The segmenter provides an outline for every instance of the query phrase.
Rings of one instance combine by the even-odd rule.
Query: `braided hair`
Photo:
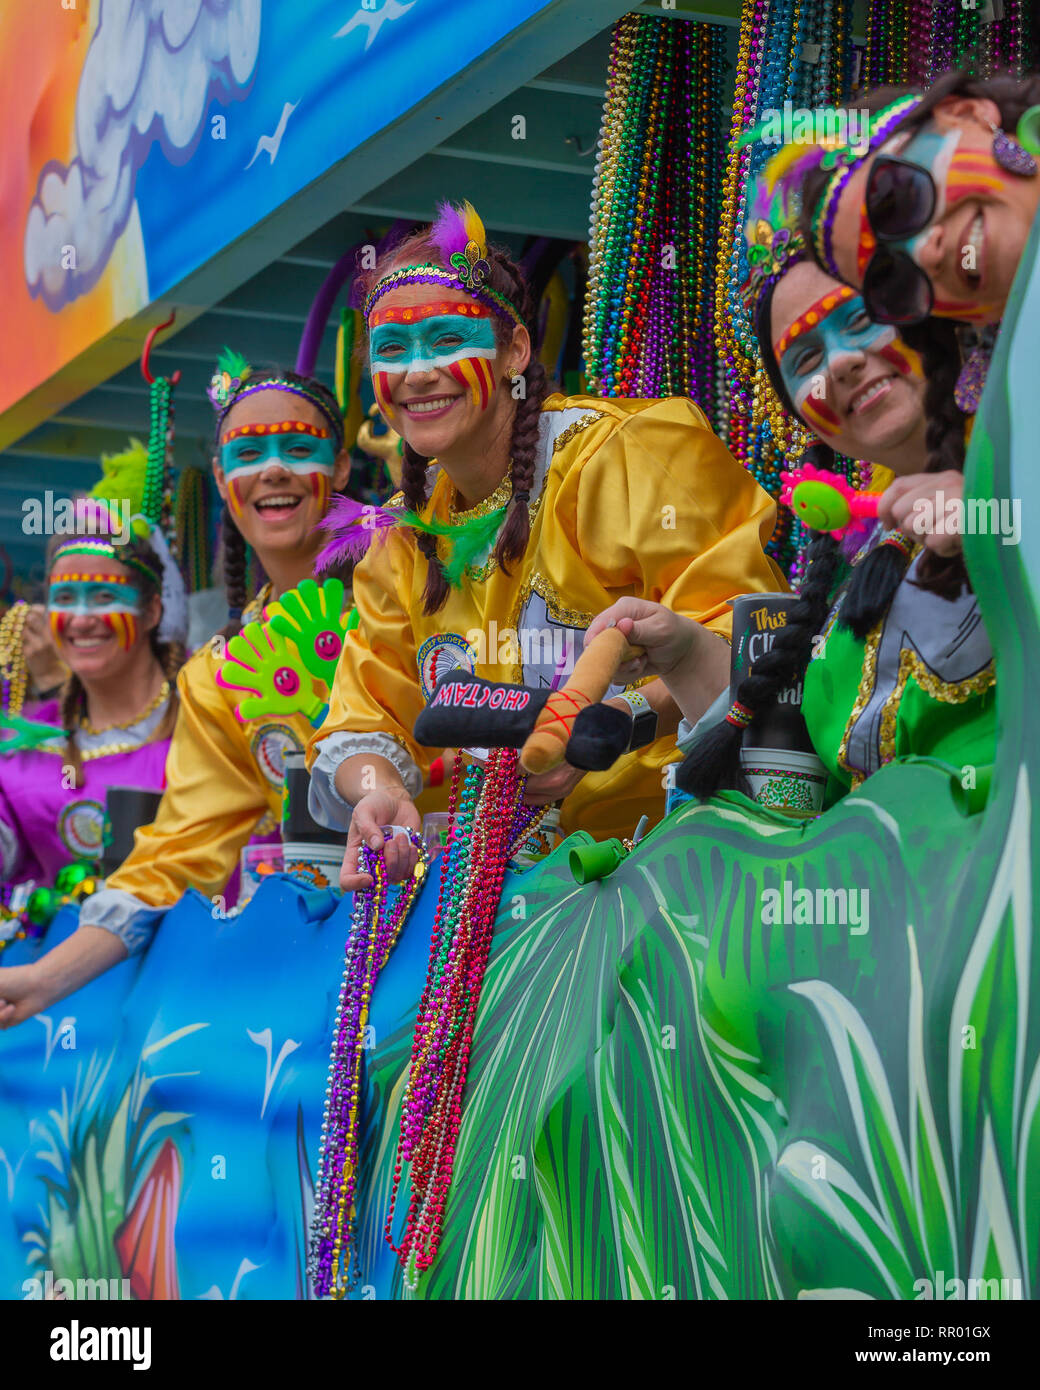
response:
[[[60,717],[65,736],[64,761],[73,771],[72,788],[77,789],[82,786],[82,759],[75,736],[87,714],[87,694],[79,676],[73,671],[64,683],[59,697]],[[176,678],[186,656],[184,646],[177,641],[163,642],[158,637],[159,623],[149,633],[151,651],[171,689],[164,717],[153,736],[156,742],[169,737],[173,732],[179,705]],[[141,589],[144,606],[149,605],[154,597],[162,593],[162,567],[158,557],[149,544],[132,535],[119,549],[118,556],[122,564],[122,555],[131,556],[137,563],[134,568],[135,580]],[[48,567],[53,563],[53,554],[64,541],[62,537],[52,544]]]
[[[225,500],[220,523],[222,541],[223,573],[229,620],[221,635],[228,638],[241,631],[241,615],[252,596],[248,582],[248,551],[247,542],[238,527],[231,509]],[[287,369],[268,369],[251,373],[244,385],[251,386],[267,381],[285,382],[306,387],[309,392],[319,398],[320,405],[339,441],[343,439],[343,416],[335,396],[319,379],[302,375]],[[218,417],[215,445],[219,456],[219,442],[224,422],[236,403],[233,399],[231,403]]]
[[[534,354],[521,378],[524,392],[515,405],[510,444],[512,493],[506,516],[495,545],[494,556],[504,572],[524,555],[529,538],[530,524],[528,505],[538,460],[539,427],[542,405],[550,389],[548,374]],[[535,302],[518,266],[500,246],[488,246],[487,257],[490,269],[485,282],[517,308],[533,344],[536,340]],[[362,297],[395,266],[424,262],[438,263],[440,253],[425,229],[403,240],[360,279]],[[431,614],[442,608],[450,593],[437,550],[436,537],[422,532],[416,534],[417,547],[428,563],[423,599],[424,613]],[[408,509],[420,512],[426,504],[427,469],[430,462],[405,442],[403,450],[402,491]],[[511,341],[512,325],[498,315],[491,315],[496,342],[501,350]]]

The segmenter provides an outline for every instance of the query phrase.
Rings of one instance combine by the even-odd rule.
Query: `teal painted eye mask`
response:
[[[425,318],[413,323],[384,323],[372,329],[370,337],[370,362],[372,372],[403,373],[413,370],[431,370],[474,357],[495,358],[497,351],[492,323],[489,318],[472,318],[461,315],[447,314]]]
[[[128,581],[114,579],[101,581],[91,580],[69,579],[52,582],[49,587],[47,605],[50,610],[68,615],[101,615],[116,613],[138,612],[142,605],[142,595],[139,588]]]
[[[306,434],[283,433],[264,435],[250,433],[240,435],[220,445],[220,462],[225,475],[234,474],[236,479],[259,473],[276,461],[289,471],[298,474],[321,472],[332,473],[337,455],[336,443],[331,437],[321,438]]]

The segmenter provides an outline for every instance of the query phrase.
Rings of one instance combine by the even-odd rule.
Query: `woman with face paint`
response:
[[[544,369],[532,353],[534,307],[518,268],[499,249],[487,247],[480,219],[469,205],[442,209],[433,227],[407,240],[375,267],[365,286],[370,363],[377,400],[388,423],[404,440],[402,494],[377,516],[351,516],[330,554],[373,540],[355,573],[354,591],[361,622],[344,647],[326,721],[312,741],[311,813],[328,825],[344,827],[353,808],[341,885],[351,891],[369,882],[356,868],[359,842],[384,844],[380,825],[420,826],[414,799],[436,752],[417,746],[412,729],[440,674],[460,666],[488,679],[548,687],[570,669],[592,615],[622,593],[645,595],[687,613],[694,621],[702,699],[707,706],[727,680],[730,600],[736,593],[782,587],[779,569],[762,552],[774,523],[774,504],[712,434],[690,400],[646,401],[549,396]],[[633,720],[630,750],[606,773],[583,774],[565,765],[526,783],[529,804],[561,803],[561,826],[601,836],[628,833],[644,811],[663,810],[661,766],[672,754],[678,710],[659,681],[612,699]],[[399,878],[408,861],[407,842],[400,835],[385,850],[390,876]]]
[[[239,719],[235,709],[241,694],[221,688],[215,681],[224,644],[217,638],[193,654],[179,675],[180,710],[167,759],[167,788],[154,823],[138,831],[132,853],[99,891],[84,903],[78,931],[34,964],[0,972],[0,1028],[20,1022],[147,945],[165,913],[191,887],[210,897],[225,894],[243,848],[252,840],[273,838],[279,824],[285,751],[302,748],[313,729],[304,717]],[[217,413],[215,480],[225,503],[223,534],[231,635],[261,616],[266,605],[310,575],[322,538],[317,530],[333,492],[346,484],[351,461],[343,445],[343,417],[335,397],[319,381],[296,372],[253,372],[243,358],[224,353],[209,392]],[[246,594],[246,544],[252,547],[269,580],[251,601]]]
[[[163,565],[148,541],[132,533],[124,544],[111,542],[106,537],[122,528],[105,525],[105,505],[88,498],[76,504],[83,533],[61,538],[52,548],[46,591],[46,609],[55,646],[69,673],[60,697],[32,709],[33,721],[65,730],[49,738],[43,728],[31,732],[36,745],[9,752],[0,741],[0,881],[11,884],[32,880],[39,886],[51,886],[60,868],[77,859],[96,860],[101,854],[106,789],[115,785],[161,790],[168,747],[177,711],[177,696],[173,683],[183,660],[182,633],[161,632]]]
[[[767,707],[783,687],[804,679],[803,711],[814,747],[829,769],[828,805],[895,756],[915,754],[983,764],[991,760],[995,737],[992,653],[973,594],[964,587],[952,602],[920,590],[915,582],[924,548],[881,519],[860,524],[840,541],[824,534],[812,542],[799,602],[789,611],[787,626],[750,677],[741,682],[731,709],[693,743],[679,776],[680,787],[701,797],[742,784],[738,758],[746,716]],[[872,322],[859,295],[813,265],[766,167],[751,225],[770,223],[769,255],[750,279],[746,292],[767,376],[785,410],[801,419],[822,441],[811,453],[814,464],[833,470],[835,451],[877,465],[871,488],[886,498],[923,475],[928,453],[923,405],[925,385],[919,358],[890,327]],[[592,624],[590,637],[614,620],[630,640],[648,648],[637,670],[660,673],[685,711],[690,659],[682,620],[624,599]]]
[[[1040,75],[975,80],[957,72],[946,74],[923,93],[884,88],[861,99],[871,112],[869,148],[812,151],[792,164],[789,177],[802,187],[802,227],[818,264],[861,291],[868,312],[877,323],[896,325],[921,356],[927,384],[925,403],[929,442],[928,475],[899,481],[883,501],[881,518],[911,534],[915,515],[962,503],[965,428],[980,399],[995,335],[1020,261],[1040,210]],[[934,553],[926,558],[918,578],[940,594],[955,596],[967,581],[959,536],[937,525],[925,541]]]

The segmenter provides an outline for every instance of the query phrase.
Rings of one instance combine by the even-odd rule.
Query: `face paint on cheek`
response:
[[[53,638],[57,642],[62,642],[68,615],[63,612],[49,610],[48,614],[49,622]]]
[[[314,472],[309,475],[311,480],[313,496],[316,498],[320,512],[323,516],[327,510],[331,493],[331,478],[325,473]]]
[[[951,161],[946,183],[946,207],[970,197],[991,197],[1003,190],[1004,185],[999,168],[992,159],[981,152],[969,150],[958,150]]]
[[[892,341],[879,349],[879,355],[896,368],[901,375],[914,377],[919,379],[923,378],[923,369],[921,359],[918,353],[909,347],[899,338],[895,337]]]
[[[467,357],[450,364],[448,369],[453,378],[462,385],[469,387],[474,404],[482,411],[488,409],[494,388],[494,377],[491,364],[487,359],[478,357]]]
[[[374,370],[372,374],[373,385],[376,401],[383,415],[389,420],[393,418],[395,413],[390,394],[390,372]]]
[[[103,623],[115,634],[119,647],[123,650],[129,650],[137,640],[137,623],[136,616],[129,612],[114,612],[101,615]]]

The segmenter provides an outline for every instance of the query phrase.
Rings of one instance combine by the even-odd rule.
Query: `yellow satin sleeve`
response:
[[[304,718],[238,720],[234,709],[240,695],[220,688],[214,679],[219,662],[209,646],[193,654],[178,676],[180,707],[166,765],[167,784],[154,824],[136,830],[133,852],[106,882],[106,887],[124,890],[152,906],[172,907],[189,887],[209,896],[223,892],[242,851],[265,816],[281,819],[281,780],[276,778],[278,751],[286,745],[303,748],[312,728]]]
[[[742,593],[787,589],[781,570],[762,551],[775,523],[775,504],[711,432],[701,411],[688,399],[641,401],[553,396],[542,407],[554,442],[542,489],[530,502],[531,528],[527,550],[508,575],[492,560],[465,578],[435,615],[422,612],[426,565],[407,531],[374,540],[352,581],[361,619],[340,660],[326,720],[312,738],[307,757],[312,763],[319,743],[333,732],[386,733],[403,743],[424,774],[440,750],[418,748],[410,731],[426,700],[418,675],[426,644],[446,639],[478,643],[475,673],[491,680],[517,682],[525,677],[516,646],[502,635],[520,630],[533,597],[543,603],[551,621],[580,632],[617,598],[634,595],[661,602],[728,637],[732,618],[726,601]],[[644,810],[656,819],[664,812],[662,766],[676,757],[671,735],[619,760],[608,772],[587,774],[561,806],[563,830],[585,829],[598,837],[629,834]],[[441,473],[424,514],[446,521],[453,488]],[[557,431],[552,416],[571,422]]]

